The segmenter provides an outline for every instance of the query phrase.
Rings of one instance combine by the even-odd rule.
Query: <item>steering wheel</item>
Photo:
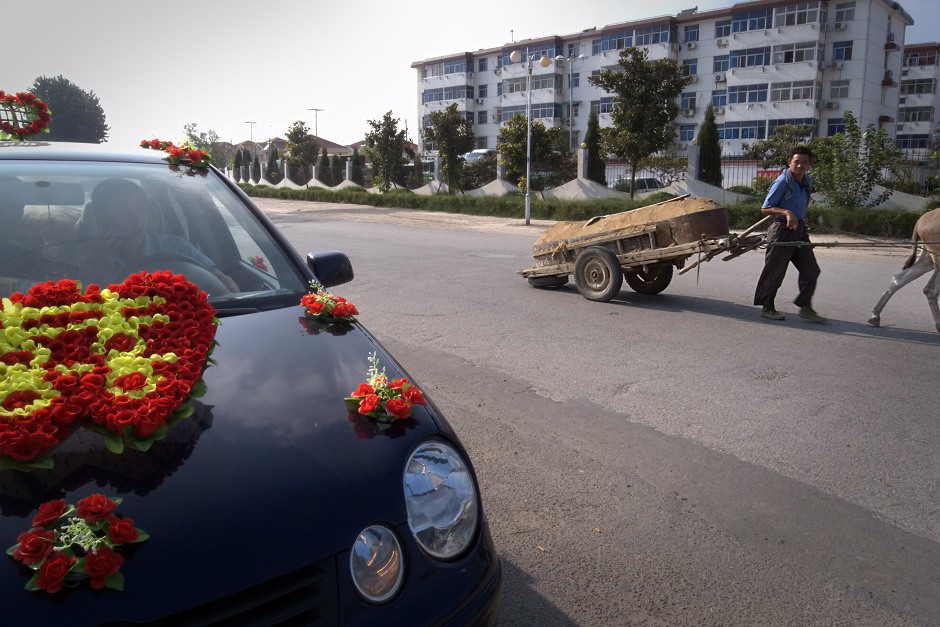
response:
[[[222,281],[211,272],[193,260],[185,256],[168,253],[158,253],[144,257],[140,265],[139,271],[156,271],[167,270],[176,274],[184,275],[186,279],[195,284],[211,296],[217,296],[231,293]]]

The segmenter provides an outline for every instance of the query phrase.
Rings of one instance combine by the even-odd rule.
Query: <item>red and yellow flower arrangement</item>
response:
[[[32,521],[32,527],[18,536],[16,544],[7,550],[7,554],[35,572],[25,587],[28,591],[43,590],[49,593],[59,592],[64,586],[73,587],[87,580],[93,589],[109,588],[123,591],[124,577],[120,570],[125,558],[120,553],[123,547],[148,540],[148,534],[134,526],[134,520],[115,515],[115,509],[121,502],[121,498],[109,498],[102,494],[93,494],[72,505],[61,499],[42,503]]]
[[[104,436],[107,448],[118,454],[127,444],[143,451],[165,436],[170,427],[193,412],[184,402],[205,392],[201,377],[212,348],[218,321],[205,293],[183,277],[166,272],[140,273],[105,289],[90,284],[84,292],[76,281],[64,280],[34,285],[27,294],[17,293],[3,299],[0,311],[0,469],[20,466],[51,467],[50,450],[70,436],[80,426]]]
[[[369,356],[370,365],[367,382],[360,384],[345,401],[346,408],[351,412],[370,417],[380,422],[392,422],[409,418],[414,415],[414,405],[426,406],[427,402],[420,390],[404,378],[389,381],[385,374],[385,368],[379,371],[377,354],[372,352]]]
[[[346,322],[351,323],[356,321],[355,316],[360,313],[355,306],[342,297],[336,296],[325,289],[322,285],[315,281],[311,281],[312,292],[304,295],[299,303],[306,308],[305,315],[310,318],[323,322]]]
[[[145,139],[140,141],[140,147],[158,150],[162,150],[169,155],[165,158],[171,165],[186,165],[192,168],[201,169],[207,169],[210,163],[211,155],[207,152],[189,145],[178,146],[168,141],[156,139],[148,140]]]
[[[15,94],[7,94],[0,89],[0,139],[12,139],[20,141],[43,132],[49,133],[48,125],[51,120],[51,113],[47,105],[30,92],[19,92]]]

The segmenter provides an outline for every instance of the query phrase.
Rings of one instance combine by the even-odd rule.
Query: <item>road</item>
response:
[[[401,362],[447,416],[470,451],[481,482],[484,504],[506,572],[500,624],[512,625],[940,625],[940,426],[937,385],[940,343],[922,293],[923,280],[897,294],[883,313],[881,329],[866,325],[868,312],[906,256],[906,250],[818,249],[822,275],[814,306],[832,322],[818,326],[800,320],[788,301],[797,293],[792,270],[777,300],[786,322],[764,321],[750,304],[763,257],[755,252],[729,262],[714,260],[675,280],[664,293],[650,298],[625,289],[610,303],[588,302],[571,285],[559,290],[533,290],[515,271],[531,264],[530,247],[546,224],[426,213],[263,200],[261,205],[299,250],[338,249],[348,253],[357,279],[334,290],[359,306],[362,321]]]

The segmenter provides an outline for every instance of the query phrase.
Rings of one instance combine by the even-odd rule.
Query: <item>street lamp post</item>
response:
[[[318,130],[318,113],[325,110],[322,108],[308,108],[307,111],[313,111],[315,115],[315,131],[314,135],[319,141]]]
[[[574,60],[583,60],[587,58],[585,54],[581,54],[576,57],[572,56],[566,57],[559,55],[555,57],[556,64],[567,63],[568,69],[568,92],[568,117],[569,137],[568,148],[572,151],[573,137],[573,114],[572,110],[573,100],[573,96],[572,73]]]
[[[253,139],[253,125],[257,123],[254,121],[247,121],[244,123],[249,124],[250,128],[250,140],[253,145]]]
[[[534,55],[530,56],[526,48],[525,65],[527,72],[527,77],[526,90],[527,94],[526,111],[527,135],[526,166],[525,220],[526,225],[530,225],[531,211],[530,178],[531,174],[531,81]],[[510,62],[517,63],[523,59],[521,51],[515,50],[510,53]],[[543,67],[548,67],[551,63],[551,59],[543,54],[538,63]]]

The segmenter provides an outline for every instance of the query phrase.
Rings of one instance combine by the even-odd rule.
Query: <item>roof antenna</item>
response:
[[[510,30],[511,36],[511,43],[514,43],[514,30],[512,29]]]

